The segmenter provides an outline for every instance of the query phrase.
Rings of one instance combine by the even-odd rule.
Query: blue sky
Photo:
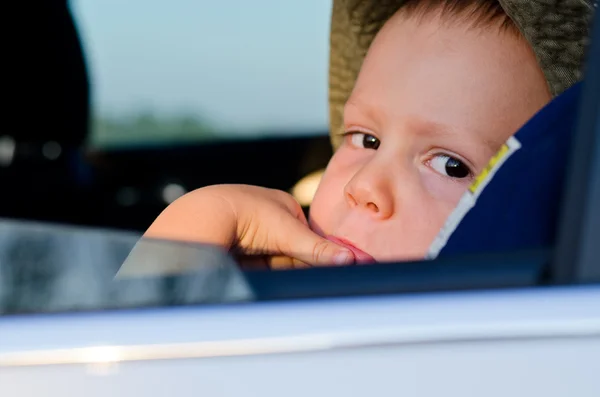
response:
[[[245,133],[257,130],[281,129],[292,132],[325,130],[327,122],[327,75],[328,41],[331,0],[70,0],[71,8],[82,37],[92,80],[92,97],[95,112],[104,115],[125,115],[144,110],[151,110],[165,115],[194,114],[203,116],[227,131]]]

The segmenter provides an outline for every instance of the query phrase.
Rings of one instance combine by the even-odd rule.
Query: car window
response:
[[[477,255],[466,256],[463,243],[472,241],[475,234],[490,243],[491,232],[506,235],[493,221],[500,211],[495,203],[487,213],[471,216],[471,224],[489,226],[489,230],[468,229],[471,239],[461,239],[453,248],[464,256],[441,256],[432,260],[362,266],[316,268],[286,272],[240,272],[229,256],[201,245],[162,241],[146,252],[142,264],[161,262],[174,266],[165,274],[146,274],[139,281],[114,278],[143,232],[166,205],[192,189],[218,183],[236,183],[252,173],[251,183],[285,190],[310,170],[323,168],[309,162],[316,157],[313,138],[330,147],[328,136],[297,140],[283,139],[292,135],[320,134],[327,129],[327,61],[330,2],[241,2],[234,12],[217,2],[92,2],[88,0],[71,0],[70,4],[83,46],[91,87],[91,144],[102,149],[90,153],[65,144],[56,156],[48,156],[48,142],[15,141],[0,147],[1,171],[8,170],[10,188],[0,196],[0,207],[11,216],[0,214],[0,312],[9,314],[43,311],[85,310],[173,304],[203,303],[466,289],[485,289],[580,282],[578,268],[597,275],[598,267],[594,261],[599,221],[596,203],[599,192],[598,61],[600,39],[593,40],[580,99],[581,120],[575,129],[568,171],[570,183],[555,195],[566,194],[557,250],[547,244],[535,251],[528,246],[497,252],[482,244]],[[38,149],[45,161],[37,163],[22,160]],[[508,203],[510,189],[493,194],[493,198]],[[135,223],[132,235],[116,231]],[[36,219],[31,223],[6,218],[22,216]],[[525,201],[522,191],[516,191],[514,203]],[[6,211],[8,201],[23,213]],[[297,14],[299,23],[279,16]],[[153,150],[135,149],[148,144],[157,144]],[[452,221],[448,231],[465,224]],[[513,175],[525,176],[524,168],[516,170]],[[102,150],[132,146],[134,150]],[[186,144],[209,139],[211,144]],[[278,137],[270,141],[257,139],[265,136]],[[129,224],[122,222],[127,216],[136,221]],[[65,229],[60,223],[79,223]],[[549,173],[539,172],[534,176],[540,179]],[[286,175],[285,164],[294,164]],[[80,227],[87,222],[93,231]],[[171,144],[183,146],[172,151]],[[49,218],[55,223],[42,225]]]
[[[132,277],[119,269],[140,237],[138,233],[13,220],[0,218],[0,315],[32,313],[65,312],[86,310],[91,311],[177,305],[227,303],[254,300],[255,296],[233,260],[227,253],[217,247],[199,244],[193,245],[162,241],[152,242],[151,247],[165,262],[172,256],[180,256],[179,267],[170,271],[161,270],[159,276],[150,268],[146,268],[146,274]]]
[[[92,109],[90,144],[95,147],[125,146],[256,137],[327,134],[327,75],[328,41],[331,7],[330,0],[285,1],[271,0],[221,2],[204,0],[148,1],[144,0],[118,1],[70,0],[69,4],[80,34],[90,78]]]

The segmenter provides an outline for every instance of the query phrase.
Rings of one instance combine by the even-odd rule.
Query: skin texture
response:
[[[334,235],[347,241],[380,261],[406,259],[420,259],[473,179],[486,165],[489,159],[511,135],[552,98],[543,74],[530,47],[523,39],[511,33],[500,31],[497,26],[473,28],[461,23],[447,23],[434,14],[419,20],[406,16],[400,11],[387,22],[375,38],[364,61],[353,91],[344,109],[344,140],[328,165],[311,207],[310,226],[321,235]],[[445,166],[449,159],[445,155],[454,158],[470,168],[466,178],[449,178]]]

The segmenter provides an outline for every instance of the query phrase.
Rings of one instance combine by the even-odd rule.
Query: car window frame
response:
[[[594,203],[600,203],[600,27],[599,18],[595,16],[592,26],[584,74],[584,80],[580,102],[578,120],[569,155],[569,163],[560,217],[556,247],[550,269],[552,282],[559,284],[586,283],[600,282],[600,210]]]

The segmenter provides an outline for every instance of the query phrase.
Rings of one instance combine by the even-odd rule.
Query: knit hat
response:
[[[589,34],[589,26],[595,7],[592,0],[499,0],[500,5],[515,24],[532,47],[553,96],[558,95],[581,79],[582,67]],[[390,17],[403,6],[406,0],[333,0],[330,43],[329,81],[330,131],[333,147],[337,148],[341,142],[340,132],[343,127],[343,108],[350,95],[364,58],[371,43],[380,29]]]

